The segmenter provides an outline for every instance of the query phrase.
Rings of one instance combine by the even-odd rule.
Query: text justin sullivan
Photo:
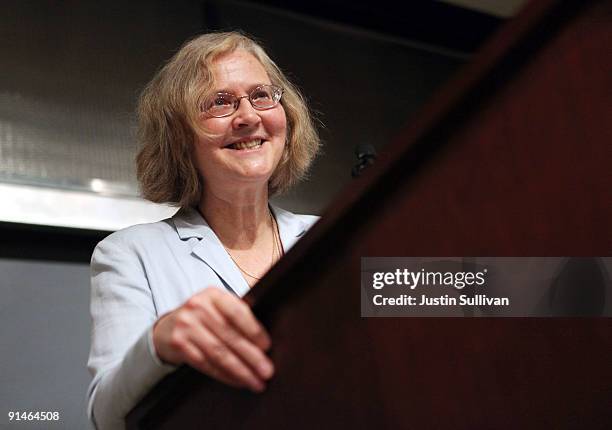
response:
[[[397,297],[384,297],[381,295],[376,295],[372,298],[375,306],[384,306],[388,305],[395,306],[453,306],[458,304],[462,306],[466,305],[471,306],[510,306],[509,298],[505,297],[489,297],[483,294],[477,294],[472,297],[465,295],[460,295],[458,300],[454,297],[448,295],[444,295],[437,297],[429,297],[425,295],[421,295],[419,299],[413,296],[403,294]]]

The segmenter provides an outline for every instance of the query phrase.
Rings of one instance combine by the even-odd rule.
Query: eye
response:
[[[251,95],[251,100],[256,101],[264,101],[272,99],[272,94],[270,90],[266,88],[257,88]]]
[[[208,105],[209,108],[222,107],[229,106],[233,105],[233,96],[229,95],[230,94],[219,93],[212,97]]]
[[[213,116],[224,116],[232,113],[234,109],[236,98],[235,96],[229,93],[216,93],[206,100],[201,109]]]

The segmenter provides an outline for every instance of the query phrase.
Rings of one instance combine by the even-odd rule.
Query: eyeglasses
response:
[[[238,108],[242,99],[247,98],[255,110],[266,110],[277,106],[282,96],[284,90],[280,87],[273,85],[262,85],[257,87],[247,95],[239,97],[233,94],[224,92],[215,93],[207,99],[201,106],[201,111],[213,117],[224,117],[232,115]]]

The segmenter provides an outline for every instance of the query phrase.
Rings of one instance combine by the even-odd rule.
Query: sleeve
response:
[[[163,364],[156,355],[152,340],[152,328],[157,316],[154,301],[143,264],[136,252],[112,234],[97,246],[93,254],[91,264],[91,299],[90,308],[92,319],[91,344],[88,366],[93,378],[88,390],[88,415],[97,430],[120,429],[125,427],[124,417],[150,389],[164,376],[174,370],[174,366]]]

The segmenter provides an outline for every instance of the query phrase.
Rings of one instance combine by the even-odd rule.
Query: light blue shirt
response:
[[[98,430],[124,428],[126,415],[149,390],[176,367],[161,363],[155,352],[152,341],[152,326],[160,316],[178,307],[194,294],[206,287],[214,287],[228,290],[242,297],[249,291],[249,286],[215,234],[200,214],[195,209],[181,209],[171,218],[156,223],[137,225],[111,234],[96,246],[91,261],[91,295],[92,335],[88,368],[93,376],[88,392],[88,415]],[[319,218],[307,215],[296,215],[279,208],[271,207],[278,224],[281,241],[286,252]]]

